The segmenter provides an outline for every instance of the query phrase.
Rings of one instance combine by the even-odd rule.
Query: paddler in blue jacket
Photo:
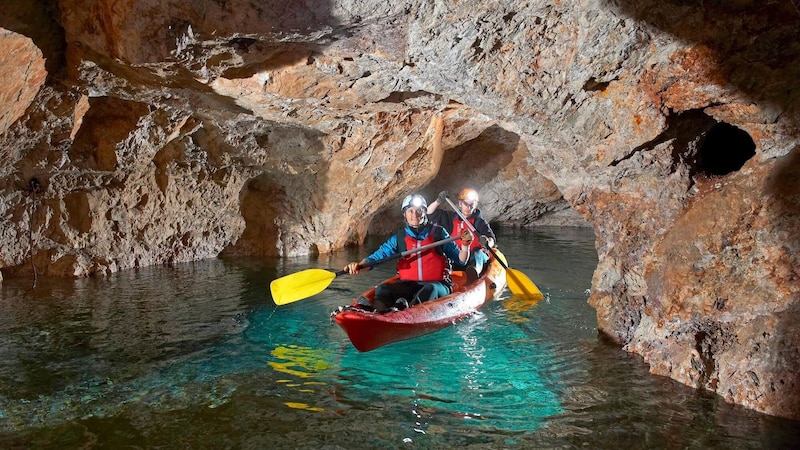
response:
[[[393,307],[400,309],[447,295],[451,292],[452,282],[450,278],[451,260],[463,263],[469,260],[472,235],[467,229],[463,231],[461,244],[451,242],[420,252],[411,254],[400,259],[397,265],[399,281],[391,283],[381,283],[376,288],[374,301],[371,305],[367,299],[359,299],[359,304],[365,309],[373,309],[377,312],[384,312]],[[429,222],[427,218],[427,203],[421,195],[411,194],[403,200],[401,207],[405,222],[404,229],[392,235],[376,251],[359,262],[351,262],[343,269],[350,274],[357,274],[360,267],[403,252],[449,238],[449,233],[442,227]]]

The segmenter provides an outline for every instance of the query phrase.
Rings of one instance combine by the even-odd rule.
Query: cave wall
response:
[[[629,351],[641,354],[653,372],[718,394],[730,401],[772,414],[800,418],[797,322],[800,299],[798,157],[800,13],[794,3],[592,0],[576,4],[563,2],[311,0],[298,3],[255,1],[57,0],[37,3],[9,0],[0,7],[0,46],[5,78],[0,105],[0,273],[7,277],[27,275],[76,276],[225,255],[287,256],[330,252],[392,227],[400,198],[415,190],[431,198],[441,189],[456,191],[468,183],[481,192],[484,214],[495,223],[529,227],[542,223],[593,226],[599,258],[589,301],[597,309],[599,330]]]

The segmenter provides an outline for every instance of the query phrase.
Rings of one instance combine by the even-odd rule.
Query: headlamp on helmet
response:
[[[410,207],[417,208],[427,208],[427,203],[425,199],[421,195],[417,194],[413,194],[405,197],[402,203],[401,212],[405,212],[406,209]]]
[[[464,188],[459,194],[458,199],[468,204],[473,205],[478,201],[478,193],[474,189]]]

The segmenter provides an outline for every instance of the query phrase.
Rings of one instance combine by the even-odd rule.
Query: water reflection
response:
[[[254,260],[215,260],[177,266],[125,272],[106,278],[68,281],[41,280],[35,292],[23,282],[5,281],[0,292],[0,447],[188,447],[319,448],[332,445],[348,448],[398,447],[411,444],[421,448],[506,447],[767,448],[792,442],[798,437],[795,423],[759,415],[665,379],[649,375],[640,359],[599,341],[594,312],[585,302],[595,260],[591,232],[511,233],[499,236],[510,265],[530,277],[545,295],[539,300],[509,294],[485,306],[479,314],[433,334],[361,354],[352,347],[343,331],[329,322],[329,312],[391,274],[392,268],[385,265],[355,277],[338,277],[323,294],[277,308],[268,297],[268,283],[276,277],[312,267],[339,269],[348,261],[362,257],[365,249],[334,255],[318,262],[304,257],[282,261]]]
[[[544,297],[537,295],[525,295],[513,294],[503,302],[507,313],[508,313],[507,320],[517,323],[526,322],[530,320],[526,311],[528,311],[537,305]]]
[[[277,372],[290,375],[288,379],[277,379],[276,382],[283,383],[290,388],[296,389],[297,392],[310,394],[316,393],[318,389],[325,389],[327,383],[323,381],[317,381],[323,373],[331,369],[330,353],[323,350],[304,347],[279,345],[272,350],[271,355],[274,359],[267,363]],[[313,406],[303,402],[285,401],[285,405],[291,408],[313,411],[324,411],[324,408]],[[295,377],[303,380],[298,382]]]

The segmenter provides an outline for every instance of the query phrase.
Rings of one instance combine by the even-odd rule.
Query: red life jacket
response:
[[[452,229],[451,235],[456,236],[460,236],[463,229],[469,230],[469,227],[456,215],[453,220]],[[482,247],[481,246],[478,236],[470,231],[472,235],[472,241],[470,247],[470,251],[471,253],[477,249]],[[472,224],[474,229],[475,218],[469,217],[466,219]]]
[[[401,280],[426,281],[447,281],[449,278],[449,264],[447,259],[441,252],[440,247],[435,247],[427,250],[409,255],[400,259],[397,265],[398,275]],[[441,239],[440,227],[434,227],[425,239],[418,240],[402,231],[398,234],[398,247],[401,252],[421,247],[432,243]]]

